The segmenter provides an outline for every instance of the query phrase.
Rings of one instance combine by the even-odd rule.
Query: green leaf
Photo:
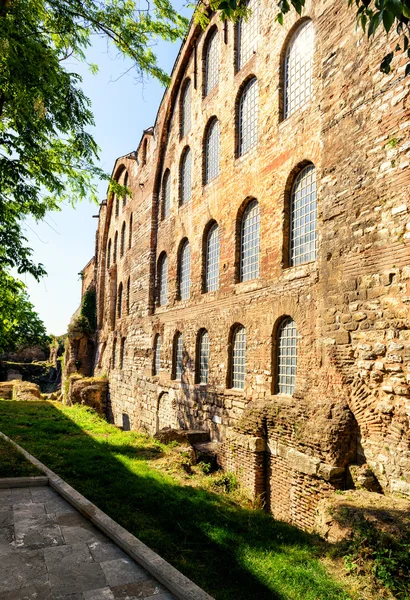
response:
[[[394,22],[395,18],[395,17],[394,13],[389,11],[385,9],[382,13],[383,17],[383,22],[386,32],[389,32]]]

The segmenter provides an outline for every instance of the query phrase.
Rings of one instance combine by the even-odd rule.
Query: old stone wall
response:
[[[112,175],[133,193],[124,199],[112,194],[101,204],[95,258],[98,324],[95,373],[109,376],[109,415],[118,425],[154,432],[165,426],[204,429],[220,444],[219,459],[224,468],[234,471],[254,496],[262,496],[274,514],[309,529],[314,523],[314,508],[321,497],[348,484],[346,467],[354,462],[370,464],[383,489],[410,494],[410,346],[409,307],[410,297],[409,134],[410,82],[399,59],[389,77],[380,73],[379,66],[386,49],[382,35],[369,42],[354,25],[354,12],[332,0],[308,1],[302,21],[296,16],[287,18],[284,28],[275,22],[276,10],[270,1],[260,0],[257,49],[239,72],[236,68],[237,27],[213,17],[206,32],[193,24],[178,58],[154,127],[144,132],[136,152],[117,160]],[[318,259],[300,266],[288,267],[290,191],[297,174],[309,162],[316,166],[318,193]],[[282,118],[283,60],[293,32],[307,17],[313,21],[315,36],[312,96],[309,102],[286,119]],[[259,277],[238,283],[239,222],[250,198],[258,201],[260,212]],[[277,329],[285,316],[293,318],[299,335],[296,386],[292,396],[276,394]],[[239,94],[252,75],[258,79],[258,143],[242,157],[236,157],[237,134],[236,117]],[[211,223],[218,223],[220,243],[219,289],[204,294],[204,239]],[[238,323],[246,328],[246,375],[244,391],[230,388],[229,377],[232,327]],[[220,173],[213,181],[204,186],[204,134],[213,116],[220,122]],[[204,97],[204,60],[209,36],[217,28],[220,82]],[[179,252],[184,239],[189,239],[191,254],[189,300],[178,299]],[[208,330],[210,345],[208,384],[198,384],[197,338],[201,329]],[[181,207],[181,158],[188,145],[192,156],[192,198]],[[168,304],[158,306],[156,265],[162,252],[168,256]],[[181,138],[181,95],[188,78],[191,83],[191,129]],[[173,379],[175,332],[182,332],[184,372],[180,381]],[[170,215],[164,218],[161,210],[163,174],[170,169]],[[157,334],[161,336],[160,372],[154,375],[154,341]]]

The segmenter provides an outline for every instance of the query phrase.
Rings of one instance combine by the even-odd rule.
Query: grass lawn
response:
[[[218,600],[343,600],[351,597],[326,569],[321,559],[327,552],[326,546],[318,538],[274,519],[260,510],[251,509],[235,501],[232,494],[214,493],[210,487],[224,480],[219,477],[189,475],[180,468],[173,457],[181,455],[178,449],[163,445],[149,436],[135,432],[123,432],[103,420],[91,411],[78,405],[70,408],[52,402],[16,402],[1,400],[0,405],[0,429],[59,475],[110,516],[135,535]]]
[[[0,437],[0,478],[38,476],[43,474],[38,468],[33,465],[18,451],[14,447],[11,443]]]

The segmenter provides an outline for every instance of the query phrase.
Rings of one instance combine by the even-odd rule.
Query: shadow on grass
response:
[[[1,401],[0,406],[0,430],[17,442],[99,507],[212,595],[218,600],[273,600],[289,599],[312,600],[343,599],[349,597],[343,589],[331,579],[318,560],[325,547],[316,537],[302,532],[296,528],[275,520],[261,511],[243,509],[222,496],[205,490],[180,485],[169,477],[153,469],[143,460],[138,460],[138,444],[121,444],[124,437],[132,434],[122,433],[112,426],[112,442],[103,433],[111,430],[109,425],[101,423],[101,436],[98,431],[98,424],[92,428],[96,438],[88,434],[68,416],[70,409],[64,408],[64,413],[52,403],[30,403]]]

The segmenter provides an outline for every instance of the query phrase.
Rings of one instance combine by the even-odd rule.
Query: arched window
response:
[[[205,58],[204,73],[205,77],[204,88],[204,96],[208,95],[211,90],[217,85],[219,77],[219,62],[218,39],[218,30],[215,28],[208,39],[206,46]]]
[[[285,119],[302,107],[310,100],[312,89],[312,73],[314,49],[314,31],[312,22],[309,21],[302,24],[291,38],[286,51],[284,67],[284,117]]]
[[[232,353],[231,358],[231,388],[244,389],[245,384],[246,364],[246,330],[241,324],[235,327],[233,332],[231,350]]]
[[[124,338],[121,339],[120,352],[120,369],[123,369],[124,367],[125,349],[125,347],[126,339]]]
[[[191,127],[191,81],[187,80],[184,85],[181,96],[181,102],[180,106],[181,116],[180,126],[181,138],[182,138],[190,131]]]
[[[298,335],[295,323],[290,317],[283,320],[278,329],[277,340],[277,393],[292,395],[296,384],[297,360],[297,347]]]
[[[187,203],[191,199],[192,193],[192,155],[191,151],[188,146],[184,151],[181,159],[180,176],[181,191],[180,204],[183,205]]]
[[[117,194],[114,195],[115,209],[115,217],[118,217],[119,215],[119,204],[120,206],[119,198]]]
[[[125,172],[123,183],[123,184],[124,187],[128,187],[129,181],[128,174],[129,173]],[[123,198],[123,208],[126,206],[128,198],[127,194],[125,191]]]
[[[199,332],[198,336],[197,347],[197,376],[196,374],[197,383],[204,384],[208,384],[209,364],[209,335],[207,331],[203,329]]]
[[[155,337],[154,344],[154,350],[153,371],[153,375],[159,375],[160,370],[161,358],[161,337],[158,333]]]
[[[129,227],[129,236],[128,247],[131,248],[132,246],[132,242],[133,224],[133,216],[132,212],[130,216]]]
[[[309,262],[315,260],[317,256],[317,205],[316,182],[316,171],[314,165],[308,165],[298,174],[292,188],[291,195],[290,220],[290,265],[293,266]]]
[[[242,217],[241,226],[240,253],[240,281],[246,281],[259,277],[259,271],[260,237],[260,221],[259,206],[258,201],[254,200],[249,203],[244,212]]]
[[[171,202],[171,188],[170,171],[166,170],[163,177],[162,186],[162,217],[163,219],[169,216],[170,212]]]
[[[113,259],[113,264],[116,264],[117,260],[118,246],[118,232],[116,232],[115,235],[114,240]]]
[[[220,165],[220,129],[219,122],[215,117],[210,123],[207,130],[205,140],[205,167],[204,180],[205,184],[209,183],[219,175]]]
[[[218,224],[214,223],[208,232],[206,239],[206,246],[205,250],[206,254],[205,263],[205,284],[204,288],[205,292],[216,291],[219,287],[219,262],[220,252],[219,231]]]
[[[111,265],[111,246],[112,248],[111,238],[108,243],[107,250],[107,269],[110,269]]]
[[[116,368],[116,363],[117,357],[116,359],[117,347],[117,340],[115,337],[113,341],[112,356],[112,368]]]
[[[158,297],[159,305],[162,306],[166,305],[168,301],[168,259],[166,253],[162,253],[159,258],[158,263],[158,271],[157,269],[158,277],[158,283],[157,281],[158,289]]]
[[[238,155],[242,156],[257,144],[258,138],[258,82],[256,78],[252,78],[245,87],[239,99],[238,112]]]
[[[239,71],[248,61],[256,51],[257,47],[258,27],[258,0],[248,0],[247,4],[247,8],[251,13],[250,17],[246,20],[242,18],[238,21],[237,28],[237,70]]]
[[[174,379],[180,380],[184,371],[183,358],[183,337],[181,333],[177,332],[174,338],[173,357],[173,369]]]
[[[117,314],[118,318],[121,318],[122,314],[122,303],[123,297],[122,299],[123,293],[123,288],[122,281],[119,285],[118,291],[117,302]]]
[[[130,311],[130,277],[129,277],[127,282],[126,301],[126,314],[129,315]]]
[[[122,226],[121,232],[120,245],[120,256],[122,257],[124,254],[125,249],[126,229],[126,223],[124,222]]]
[[[141,166],[143,166],[146,164],[147,160],[147,146],[148,142],[146,137],[143,142],[143,144],[141,154]]]
[[[190,273],[190,246],[188,240],[185,240],[181,248],[180,253],[179,276],[179,291],[180,299],[183,300],[189,299],[190,295],[190,288],[191,284]]]

